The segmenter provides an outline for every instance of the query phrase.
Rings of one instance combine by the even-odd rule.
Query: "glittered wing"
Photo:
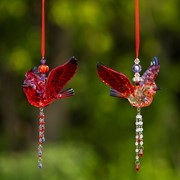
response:
[[[55,99],[59,96],[58,95],[67,82],[73,77],[77,69],[77,59],[74,57],[72,57],[68,62],[64,64],[53,69],[50,73],[47,80],[46,87],[45,97],[48,99]]]
[[[128,98],[130,94],[132,94],[134,92],[134,88],[133,86],[127,77],[123,74],[119,72],[117,72],[112,69],[108,68],[100,63],[97,63],[97,72],[100,78],[105,84],[110,86],[113,90],[110,91],[117,94],[119,94],[116,96],[124,98]]]
[[[154,82],[158,74],[160,67],[159,61],[157,57],[154,57],[152,61],[151,60],[151,64],[150,66],[145,72],[142,76],[142,79],[140,83],[141,87],[143,84],[149,85],[154,84]]]

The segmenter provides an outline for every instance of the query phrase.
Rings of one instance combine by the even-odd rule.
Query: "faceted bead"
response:
[[[45,137],[43,136],[42,141],[44,144],[45,140]]]
[[[138,142],[135,142],[135,145],[138,146]]]
[[[142,115],[139,114],[137,115],[136,116],[137,119],[142,119]]]
[[[42,65],[43,64],[47,63],[46,62],[46,61],[43,57],[41,60]]]
[[[39,132],[44,132],[44,128],[40,128],[42,129],[39,129]]]
[[[143,141],[141,141],[140,143],[141,147],[143,145]]]
[[[38,153],[38,157],[42,157],[42,151],[39,151]]]
[[[40,135],[39,134],[39,138],[42,138],[44,136]]]
[[[42,167],[42,162],[38,162],[38,168],[41,169]]]
[[[44,65],[40,65],[38,68],[39,72],[41,73],[45,73],[49,71],[49,67],[48,66],[43,64]]]
[[[134,60],[135,64],[139,64],[140,62],[141,61],[137,58]]]
[[[38,124],[43,125],[46,123],[43,121],[42,121]]]
[[[38,147],[38,152],[41,151],[42,151],[42,147]]]
[[[139,149],[135,149],[135,152],[138,153],[139,151]]]
[[[139,73],[141,70],[141,66],[139,64],[135,64],[135,66],[134,64],[132,68],[134,73]]]
[[[40,119],[44,119],[45,116],[44,115],[40,115],[39,117]]]
[[[136,163],[135,168],[137,173],[140,169],[140,167],[139,163]]]
[[[134,157],[137,159],[135,160],[139,160],[139,156]]]
[[[140,149],[139,153],[140,157],[143,157],[144,153],[143,154],[143,149]]]

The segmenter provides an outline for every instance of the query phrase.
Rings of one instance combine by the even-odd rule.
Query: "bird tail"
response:
[[[60,98],[64,98],[74,96],[75,94],[74,90],[71,88],[68,89],[62,92],[57,96]]]
[[[110,90],[110,96],[122,98],[124,98],[122,94],[114,89],[112,87]]]

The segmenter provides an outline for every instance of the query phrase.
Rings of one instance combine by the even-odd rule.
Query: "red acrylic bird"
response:
[[[49,74],[47,78],[46,79],[45,73],[49,70],[48,66],[44,65],[39,66],[39,68],[34,68],[26,73],[25,78],[26,76],[26,78],[23,85],[23,89],[30,104],[39,108],[47,106],[57,99],[73,96],[75,91],[71,88],[64,91],[62,91],[62,90],[65,85],[74,75],[77,69],[77,59],[73,56],[68,62],[64,64],[53,69]]]
[[[158,60],[156,56],[152,61],[150,66],[143,75],[142,74],[141,80],[138,84],[134,85],[132,85],[130,81],[125,75],[120,72],[116,72],[116,71],[101,64],[102,63],[97,63],[97,72],[101,80],[107,85],[111,87],[110,94],[111,96],[128,99],[132,106],[140,108],[148,106],[152,103],[153,98],[156,93],[157,90],[159,90],[155,82],[155,80],[158,74],[160,67],[159,61]]]

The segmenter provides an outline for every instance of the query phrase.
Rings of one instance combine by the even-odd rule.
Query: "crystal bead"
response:
[[[43,57],[41,60],[42,65],[43,64],[47,63],[46,62],[46,61]]]
[[[139,151],[139,149],[135,149],[135,152],[138,153]]]
[[[44,115],[40,115],[39,117],[40,119],[44,119],[46,117]]]
[[[38,151],[38,156],[41,157],[42,157],[42,151]]]
[[[135,142],[135,145],[138,146],[138,142]]]
[[[140,61],[137,57],[134,61],[135,64],[139,64],[140,62]]]
[[[42,167],[42,162],[38,162],[38,168],[41,169]]]
[[[139,73],[141,70],[141,66],[138,64],[134,64],[136,65],[133,65],[132,69],[134,73]]]
[[[135,159],[138,160],[139,160],[139,156],[136,156]]]
[[[38,152],[42,151],[42,147],[38,147]]]
[[[140,167],[139,163],[136,163],[135,168],[137,173],[140,169]]]
[[[39,123],[40,125],[44,125],[46,123],[44,121],[40,121]]]
[[[139,153],[140,157],[143,157],[144,153],[143,154],[143,149],[140,149]]]
[[[39,66],[38,69],[40,73],[45,73],[49,71],[49,67],[46,65],[43,64]]]
[[[137,119],[142,119],[142,115],[139,114],[137,115],[136,116]]]
[[[141,147],[143,145],[143,141],[141,141],[140,143]]]
[[[42,142],[45,142],[45,137],[43,135]]]
[[[140,137],[137,135],[134,137],[137,139]]]
[[[140,134],[140,138],[142,139],[143,138],[143,134]]]

